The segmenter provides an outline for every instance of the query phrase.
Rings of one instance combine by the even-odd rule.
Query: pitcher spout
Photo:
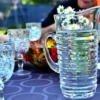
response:
[[[94,29],[100,30],[100,6],[94,6],[96,7],[92,7],[84,10],[82,10],[75,13],[79,15],[81,14],[85,16],[85,15],[89,15],[90,16],[92,20],[94,25]]]

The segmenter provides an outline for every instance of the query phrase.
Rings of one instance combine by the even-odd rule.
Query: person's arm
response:
[[[42,24],[42,28],[44,28],[49,26],[53,24],[54,24],[54,14],[57,14],[57,6],[55,6],[48,15],[41,24]]]
[[[41,39],[43,37],[45,33],[51,32],[55,32],[56,30],[54,22],[54,15],[57,14],[57,9],[58,5],[54,7],[45,19],[42,23],[42,34]]]
[[[42,34],[44,35],[46,33],[51,32],[55,32],[55,28],[54,21],[55,23],[54,19],[54,15],[57,14],[57,9],[59,5],[63,5],[65,8],[70,5],[71,0],[67,1],[64,1],[60,3],[51,10],[51,11],[42,23]]]
[[[0,41],[8,41],[8,35],[6,35],[0,34]]]
[[[50,32],[55,32],[56,31],[56,27],[55,24],[51,24],[53,25],[50,25],[44,28],[42,28],[42,38],[44,34]]]

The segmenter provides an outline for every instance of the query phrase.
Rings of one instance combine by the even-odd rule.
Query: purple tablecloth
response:
[[[59,76],[58,74],[53,72],[54,71],[45,72],[38,69],[37,70],[35,66],[31,66],[33,70],[31,74],[29,75],[23,76],[19,76],[13,75],[11,79],[7,82],[5,84],[4,92],[5,100],[71,100],[66,98],[62,95],[60,88],[59,80]],[[86,99],[84,100],[100,100],[100,77],[99,73],[100,75],[100,69],[98,72],[98,79],[97,77],[98,83],[97,81],[98,85],[97,90],[95,94],[92,98]],[[27,63],[27,67],[29,68],[30,67]],[[99,54],[100,56],[100,53]],[[100,62],[100,59],[99,60]]]
[[[58,74],[53,72],[54,71],[48,72],[43,72],[39,70],[35,69],[37,70],[35,70],[30,74],[32,75],[20,76],[13,75],[11,79],[7,82],[5,84],[4,92],[5,100],[69,100],[71,99],[66,99],[62,94],[60,89],[59,80],[59,76]],[[100,100],[100,87],[99,76],[98,78],[98,85],[96,93],[97,94],[93,95],[95,96],[86,100]]]

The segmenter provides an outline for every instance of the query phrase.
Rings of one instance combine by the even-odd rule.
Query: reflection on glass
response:
[[[41,23],[37,22],[39,23],[34,23],[36,22],[32,23],[26,23],[26,28],[29,30],[30,34],[30,38],[29,36],[30,40],[31,41],[36,41],[40,39],[41,35]]]
[[[4,100],[3,87],[4,89],[4,82],[8,81],[11,77],[13,73],[14,67],[14,51],[13,47],[14,49],[14,44],[11,42],[0,42],[0,100]]]

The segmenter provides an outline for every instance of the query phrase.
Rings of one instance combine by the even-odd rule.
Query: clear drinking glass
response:
[[[33,23],[26,23],[26,29],[28,29],[30,33],[30,38],[29,36],[30,40],[31,41],[36,41],[40,39],[41,35],[41,23],[37,22],[38,23],[35,22],[31,22]]]
[[[21,75],[19,76],[23,75],[27,75],[31,73],[30,71],[27,71],[23,69],[23,65],[24,63],[23,58],[23,54],[27,52],[28,51],[30,39],[29,38],[29,31],[26,29],[9,29],[8,32],[9,37],[9,41],[10,41],[14,42],[15,46],[14,51],[15,49],[16,56],[18,60],[18,70],[14,73],[17,75]]]
[[[4,100],[3,90],[4,86],[4,83],[10,79],[13,73],[14,67],[14,62],[15,64],[14,57],[14,44],[11,42],[0,42],[0,100]]]

